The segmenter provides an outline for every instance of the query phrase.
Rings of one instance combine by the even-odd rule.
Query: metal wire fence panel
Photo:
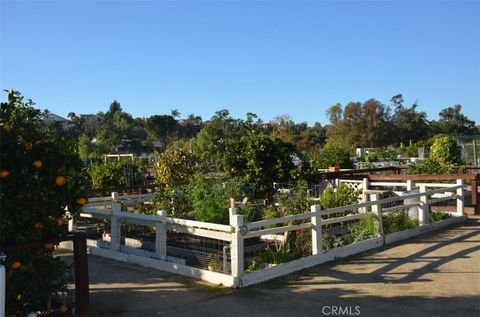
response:
[[[379,225],[377,216],[368,211],[364,213],[361,218],[354,219],[328,224],[322,226],[322,248],[324,251],[362,241],[368,239],[376,237],[379,235]],[[345,219],[349,219],[346,216]]]
[[[226,274],[231,274],[231,268],[230,243],[225,241],[198,236],[186,233],[182,233],[171,231],[167,231],[167,256],[171,257],[171,260],[190,266]]]
[[[271,234],[258,237],[249,238],[244,240],[244,254],[245,268],[246,272],[252,272],[260,269],[267,268],[282,263],[288,262],[292,260],[312,255],[312,247],[311,243],[312,239],[310,229],[302,229],[300,230],[291,231],[281,234]]]

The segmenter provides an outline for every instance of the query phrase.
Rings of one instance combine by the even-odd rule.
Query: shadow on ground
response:
[[[382,316],[480,316],[480,217],[474,216],[464,224],[456,225],[443,230],[342,260],[339,260],[252,287],[236,290],[211,286],[175,275],[97,257],[90,257],[91,298],[96,316],[155,316],[159,315],[180,316]]]

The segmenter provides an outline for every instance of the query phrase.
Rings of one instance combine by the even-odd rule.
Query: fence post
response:
[[[430,207],[428,203],[428,197],[427,190],[426,185],[421,184],[419,185],[420,189],[420,194],[421,194],[420,198],[419,211],[419,216],[418,221],[419,219],[419,225],[422,226],[428,224],[429,218],[429,213]]]
[[[157,211],[157,215],[162,219],[156,222],[155,225],[156,236],[155,243],[155,258],[165,261],[167,256],[167,222],[166,224],[167,213],[164,209],[159,211]]]
[[[459,216],[463,216],[464,214],[464,191],[462,186],[461,188],[460,188],[456,190],[456,196],[457,208],[456,215]],[[463,185],[464,184],[462,179],[458,179],[456,182],[457,185]],[[472,190],[473,192],[473,188],[472,186]]]
[[[311,231],[312,237],[312,255],[321,254],[323,250],[322,235],[321,215],[316,215],[311,218],[312,227]],[[311,212],[320,212],[321,210],[321,206],[319,205],[312,205],[311,208]]]
[[[121,228],[120,221],[121,205],[117,203],[112,203],[111,225],[111,230],[110,234],[111,240],[111,249],[115,251],[119,251],[120,250],[121,240]]]
[[[6,295],[6,276],[5,271],[6,273],[5,267],[2,265],[0,265],[0,316],[5,316],[6,314],[6,301],[5,303]]]
[[[240,279],[244,271],[244,241],[242,236],[240,232],[240,227],[244,224],[244,220],[243,215],[232,215],[230,218],[230,225],[234,227],[235,231],[232,233],[231,252],[231,267],[232,275],[234,278],[234,283],[236,287],[239,287],[241,282]]]
[[[407,180],[407,189],[406,187],[407,191],[413,190],[413,189],[415,186],[415,182],[414,182],[411,180]]]
[[[88,265],[87,248],[86,241],[86,237],[85,233],[81,232],[76,232],[73,240],[74,248],[73,246],[74,255],[75,295],[76,315],[80,317],[86,317],[90,316],[89,305],[89,288]]]
[[[383,223],[382,207],[381,203],[377,203],[377,204],[371,206],[372,211],[377,217],[379,228],[379,232],[382,237],[384,236]],[[376,201],[380,200],[380,194],[379,194],[376,193],[371,195],[371,201]]]
[[[369,184],[369,179],[367,178],[363,178],[362,187],[362,202],[367,202],[367,196],[366,191],[368,190]]]
[[[232,217],[232,216],[237,215],[235,205],[235,200],[234,198],[230,198],[230,202],[229,215],[229,219],[233,218]],[[231,223],[231,220],[230,221]]]

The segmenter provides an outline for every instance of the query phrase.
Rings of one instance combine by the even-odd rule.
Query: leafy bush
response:
[[[141,171],[139,166],[129,161],[123,160],[117,161],[110,161],[102,164],[94,165],[89,172],[92,179],[93,187],[95,189],[101,189],[106,190],[116,188],[127,187],[135,185],[142,184],[144,180],[141,174]]]
[[[196,220],[209,222],[229,224],[228,210],[230,203],[230,198],[241,201],[244,197],[248,197],[249,189],[245,184],[241,178],[218,178],[212,177],[208,174],[197,174],[194,179],[191,185],[191,191],[190,196],[193,206],[193,210],[192,214]],[[251,206],[244,209],[239,209],[239,214],[244,214],[247,222],[259,220],[261,209],[255,206]]]
[[[359,197],[361,190],[357,190],[345,184],[342,184],[335,189],[332,187],[327,187],[320,197],[320,202],[323,209],[327,209],[344,206],[356,204],[358,203]]]
[[[407,172],[409,174],[421,174],[425,175],[432,174],[451,174],[460,173],[462,168],[461,163],[461,149],[452,136],[440,136],[435,138],[430,148],[430,157],[422,162],[409,165]]]
[[[457,165],[461,163],[461,149],[454,138],[451,136],[440,136],[435,139],[430,149],[430,159],[443,165]]]
[[[0,245],[5,246],[26,242],[64,236],[67,231],[63,218],[66,206],[73,215],[78,213],[80,206],[86,203],[84,196],[85,184],[82,161],[78,158],[76,142],[56,133],[55,126],[45,124],[40,111],[34,108],[31,101],[24,103],[23,98],[18,92],[8,91],[8,101],[0,104],[0,156],[1,160],[0,185],[1,214],[0,229]],[[8,252],[5,263],[7,284],[6,295],[7,315],[25,315],[32,311],[45,310],[49,297],[65,290],[70,274],[70,267],[52,256],[54,244],[47,244],[42,248],[34,248]]]
[[[173,189],[184,186],[189,185],[195,174],[199,169],[199,164],[196,156],[192,153],[183,149],[172,147],[174,146],[169,146],[164,152],[158,155],[155,167],[155,177],[156,185],[163,188]]]
[[[418,220],[409,218],[407,211],[396,211],[383,216],[383,223],[384,233],[387,234],[405,230],[408,229],[417,227],[419,224]]]
[[[367,217],[362,219],[358,222],[354,224],[351,233],[350,233],[344,237],[345,245],[358,242],[366,239],[376,237],[379,232],[378,220],[376,216],[371,214]]]
[[[177,218],[183,218],[187,219],[192,217],[191,214],[193,207],[190,195],[190,187],[187,185],[183,185],[181,186],[176,186],[175,188],[157,187],[154,196],[153,202],[156,210],[163,210],[167,211],[168,215]]]
[[[318,170],[319,169],[326,169],[332,166],[338,166],[341,168],[353,168],[354,166],[353,162],[351,159],[350,153],[347,149],[343,149],[338,147],[325,147],[319,151],[315,158],[313,163],[313,167]]]
[[[430,213],[430,221],[433,222],[444,220],[449,218],[452,216],[448,213],[446,212],[436,211],[438,212],[434,212]]]

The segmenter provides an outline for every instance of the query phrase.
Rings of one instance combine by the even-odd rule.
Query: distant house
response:
[[[46,121],[51,122],[58,122],[62,123],[70,121],[69,120],[57,115],[53,113],[48,113],[46,117],[45,118]]]

